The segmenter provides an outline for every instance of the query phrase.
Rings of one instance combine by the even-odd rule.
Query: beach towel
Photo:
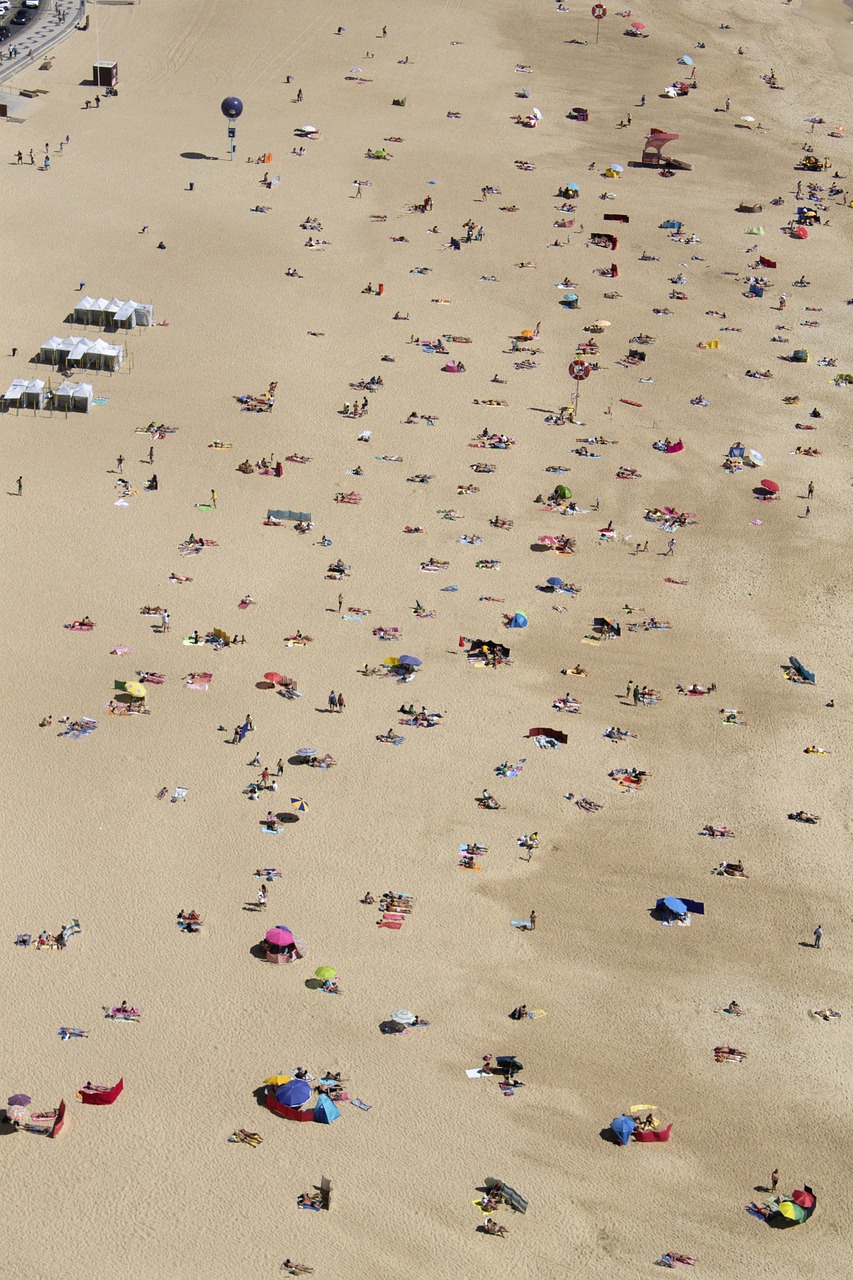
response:
[[[351,1104],[363,1111],[369,1111],[372,1104],[368,1104],[357,1098],[354,1099],[349,1099]]]
[[[528,930],[530,929],[530,924],[529,920],[511,920],[510,922],[512,926],[518,928]]]

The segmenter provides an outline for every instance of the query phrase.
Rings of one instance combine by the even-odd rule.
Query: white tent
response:
[[[132,299],[126,301],[114,297],[110,300],[101,297],[94,298],[88,295],[76,300],[72,309],[73,320],[79,323],[131,329],[137,326],[148,327],[153,325],[153,304],[140,304]]]
[[[80,356],[79,363],[87,367],[105,368],[113,371],[118,369],[124,358],[124,346],[108,343],[99,338],[93,342],[87,351]]]
[[[113,324],[118,327],[133,328],[137,325],[148,327],[153,325],[153,304],[141,304],[132,299],[123,301],[114,298],[108,305],[107,311],[111,318]]]
[[[54,336],[43,343],[40,349],[40,359],[55,364],[74,364],[111,370],[117,370],[124,358],[124,348],[120,345],[109,344],[101,339],[91,339],[70,335],[62,339]]]
[[[3,409],[14,407],[27,407],[37,409],[43,408],[46,400],[45,382],[39,379],[30,380],[18,378],[13,381],[3,396]]]
[[[88,412],[91,406],[93,398],[93,388],[91,384],[85,383],[76,383],[67,379],[57,389],[53,396],[54,405],[58,410]]]
[[[106,298],[94,298],[87,295],[75,301],[72,311],[73,320],[79,323],[104,325],[108,320],[107,311],[110,304]]]

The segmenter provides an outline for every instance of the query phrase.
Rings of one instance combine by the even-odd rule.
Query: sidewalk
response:
[[[18,72],[34,69],[50,49],[68,35],[86,14],[86,0],[66,0],[68,5],[64,20],[58,19],[52,8],[45,8],[32,24],[22,29],[20,35],[14,34],[6,46],[7,55],[0,66],[0,86]],[[9,58],[8,51],[13,44],[19,51],[17,57]],[[40,87],[34,83],[26,88]]]

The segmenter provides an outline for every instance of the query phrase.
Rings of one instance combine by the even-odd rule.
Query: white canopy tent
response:
[[[122,300],[114,297],[109,300],[102,297],[94,298],[88,295],[76,300],[72,309],[73,320],[78,323],[130,329],[137,327],[149,327],[153,325],[153,305],[140,303],[132,299]]]
[[[96,298],[87,295],[75,301],[72,311],[72,319],[77,323],[102,325],[108,322],[107,309],[110,305],[108,299],[102,297]]]
[[[30,380],[18,378],[14,380],[2,397],[4,410],[14,407],[21,407],[39,409],[44,407],[47,397],[45,389],[45,382],[39,379]]]
[[[108,343],[101,339],[91,339],[70,335],[65,338],[52,337],[44,342],[40,348],[40,359],[51,364],[70,365],[75,363],[84,367],[106,369],[113,372],[120,367],[125,355],[123,346]]]
[[[91,384],[85,383],[76,383],[70,380],[65,380],[53,394],[53,402],[56,409],[63,411],[89,412],[93,398],[93,388]]]

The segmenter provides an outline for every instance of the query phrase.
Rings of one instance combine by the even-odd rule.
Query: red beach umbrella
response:
[[[264,680],[275,684],[283,682],[283,677],[280,673],[274,672],[264,673]]]
[[[760,482],[762,488],[766,490],[767,492],[775,494],[779,492],[780,486],[775,481],[768,479],[762,479]]]

